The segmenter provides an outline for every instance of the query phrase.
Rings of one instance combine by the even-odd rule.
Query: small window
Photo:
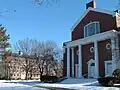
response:
[[[95,63],[91,63],[90,67],[91,66],[95,66]]]
[[[95,52],[94,51],[94,47],[91,47],[90,50],[91,53]]]
[[[111,49],[111,44],[109,43],[107,44],[106,45],[106,49],[109,50]]]
[[[84,37],[90,36],[93,35],[100,33],[100,27],[99,22],[92,22],[88,24],[84,27]]]

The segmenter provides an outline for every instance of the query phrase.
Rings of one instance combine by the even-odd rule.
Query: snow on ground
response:
[[[41,83],[42,84],[37,84],[38,86],[53,87],[67,88],[70,89],[85,90],[120,90],[120,88],[114,87],[104,87],[99,85],[96,79],[66,79],[68,80],[64,80],[63,82],[55,84],[51,84],[45,83],[47,84]]]
[[[83,90],[120,90],[120,88],[114,87],[104,87],[99,85],[96,79],[75,79],[69,78],[71,79],[67,79],[59,83],[50,83],[52,84],[48,83],[42,83],[36,80],[26,80],[28,81],[24,80],[18,80],[6,81],[4,80],[0,81],[0,90],[49,90],[47,89],[39,88],[31,87],[34,86],[40,86],[45,87],[49,87],[53,88],[51,87],[64,88],[70,89]],[[62,90],[64,89],[60,89],[58,90]]]
[[[20,84],[16,83],[12,83],[13,81],[9,82],[11,81],[7,81],[3,80],[1,81],[0,82],[0,90],[49,90],[47,89],[39,88],[33,87],[29,85]],[[16,82],[20,82],[18,81],[16,79]],[[28,83],[31,81],[26,81]],[[21,82],[22,82],[22,81],[21,80]],[[25,82],[25,81],[24,80],[24,82]],[[14,82],[15,82],[15,81],[14,81]]]

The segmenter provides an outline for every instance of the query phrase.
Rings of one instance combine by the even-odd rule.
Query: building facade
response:
[[[119,52],[120,40],[119,41],[120,33],[120,17],[119,10],[114,11],[110,11],[96,8],[96,4],[94,0],[86,4],[86,10],[85,12],[80,18],[77,22],[72,28],[71,35],[71,41],[66,42],[63,44],[64,52],[64,76],[76,78],[84,78],[82,77],[95,78],[102,77],[107,75],[111,76],[113,71],[117,68],[120,68]]]
[[[15,80],[13,79],[17,80],[20,79],[18,80],[22,80],[26,79],[26,76],[27,74],[27,79],[35,80],[39,80],[40,79],[40,75],[38,67],[36,65],[36,57],[34,56],[24,55],[20,55],[16,53],[12,53],[11,55],[6,57],[6,62],[8,62],[4,64],[5,69],[6,73],[9,78]],[[26,74],[26,68],[28,71],[28,73]]]

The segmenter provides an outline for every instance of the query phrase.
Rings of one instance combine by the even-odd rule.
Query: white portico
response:
[[[98,78],[99,76],[99,66],[98,51],[98,42],[103,40],[110,39],[111,39],[111,46],[112,56],[112,60],[110,62],[112,66],[112,71],[116,69],[117,65],[116,67],[116,61],[115,63],[116,57],[114,56],[116,56],[114,51],[116,47],[117,49],[119,48],[118,45],[117,41],[118,43],[117,35],[120,33],[114,30],[111,30],[109,31],[97,34],[87,37],[83,38],[84,39],[80,39],[73,41],[64,43],[67,45],[62,48],[67,48],[67,77],[70,77],[70,55],[72,58],[72,65],[71,63],[72,67],[71,66],[72,70],[72,76],[73,78],[75,74],[74,69],[77,71],[78,71],[76,76],[74,77],[78,78],[82,78],[83,77],[82,74],[82,70],[84,70],[84,68],[82,68],[82,45],[88,44],[90,43],[94,43],[94,60],[90,59],[92,60],[89,60],[89,62],[87,62],[89,68],[88,69],[88,78],[92,76],[94,77],[92,78]],[[75,66],[74,61],[74,47],[75,47],[78,46],[78,66]],[[106,67],[105,68],[105,73],[108,74],[107,71],[108,73],[107,69],[107,65],[109,65],[109,63],[107,62],[105,62]],[[70,48],[72,52],[71,56],[70,54]],[[94,75],[91,74],[91,72],[94,72]],[[76,70],[77,69],[79,70]]]

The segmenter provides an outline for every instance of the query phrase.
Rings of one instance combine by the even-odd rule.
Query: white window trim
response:
[[[85,27],[89,26],[89,25],[94,23],[98,23],[99,25],[100,27],[100,25],[99,21],[93,21],[95,22],[91,22],[84,26],[84,37],[86,37],[85,34]],[[96,26],[95,29],[96,30]],[[96,33],[96,31],[94,32]],[[99,32],[100,32],[100,31],[99,30]],[[87,37],[88,37],[88,36],[87,35]]]

